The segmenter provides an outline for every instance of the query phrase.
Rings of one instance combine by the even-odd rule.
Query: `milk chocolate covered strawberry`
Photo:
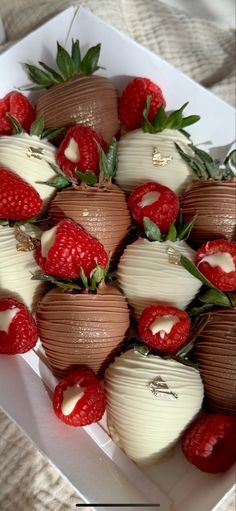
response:
[[[193,215],[197,215],[197,219],[189,237],[189,241],[192,246],[197,247],[208,241],[219,239],[236,240],[236,210],[235,206],[236,188],[236,182],[235,173],[233,169],[235,165],[235,151],[228,155],[224,162],[218,160],[214,160],[208,153],[192,145],[191,146],[193,152],[192,156],[178,146],[179,153],[195,174],[195,178],[183,193],[180,200],[185,220],[188,222]]]
[[[83,57],[81,55],[79,41],[72,41],[72,46],[70,55],[58,42],[57,47],[56,63],[57,69],[51,68],[45,63],[39,62],[40,68],[30,64],[25,64],[31,79],[36,85],[38,89],[40,87],[48,89],[40,95],[37,104],[37,112],[44,117],[46,128],[57,127],[65,127],[77,124],[90,127],[100,134],[108,144],[117,132],[119,128],[117,105],[117,92],[111,81],[108,78],[92,74],[99,69],[98,63],[101,46],[100,44],[90,48]]]

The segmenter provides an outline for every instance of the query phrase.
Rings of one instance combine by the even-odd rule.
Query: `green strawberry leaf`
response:
[[[189,103],[187,102],[183,105],[177,110],[172,112],[168,115],[165,111],[163,106],[160,107],[153,121],[151,123],[148,119],[148,115],[152,98],[148,95],[143,112],[143,119],[142,128],[144,132],[155,133],[161,132],[165,129],[175,129],[181,130],[186,127],[199,121],[200,117],[197,115],[193,115],[183,118],[183,111]]]
[[[190,341],[182,347],[180,349],[176,354],[178,357],[185,357],[189,355],[189,354],[192,350],[194,346],[194,342],[192,341]]]
[[[72,50],[71,55],[73,63],[74,72],[77,73],[79,73],[80,72],[81,56],[79,40],[74,41],[73,39],[72,41]]]
[[[97,183],[98,180],[96,175],[94,172],[87,170],[85,173],[81,172],[77,167],[75,170],[76,175],[79,177],[80,181],[88,185],[88,186],[92,186]]]
[[[144,221],[143,221],[145,233],[147,237],[150,241],[162,241],[162,237],[160,229],[159,229],[155,223],[151,221],[148,217],[144,217]]]
[[[52,76],[33,65],[28,64],[24,64],[28,72],[28,74],[31,80],[39,86],[47,88],[51,86],[55,83],[56,83]]]
[[[32,136],[37,136],[40,138],[42,135],[44,128],[44,119],[42,115],[38,117],[37,117],[31,125],[30,134]]]
[[[186,117],[181,120],[181,128],[178,128],[184,133],[182,134],[186,134],[187,138],[190,138],[190,134],[189,134],[186,132],[185,132],[184,128],[193,124],[194,124],[200,120],[200,116],[196,115],[191,115]]]
[[[103,179],[108,180],[111,178],[115,177],[116,174],[118,161],[117,160],[117,154],[118,146],[117,141],[114,137],[108,147],[107,153],[105,153],[101,146],[98,143],[99,157],[99,163],[100,173],[103,178]]]
[[[24,132],[25,131],[18,120],[18,119],[13,116],[9,113],[7,111],[6,115],[11,125],[13,132],[13,134],[19,134]]]
[[[88,289],[89,289],[89,287],[88,278],[87,278],[83,269],[82,267],[80,270],[80,277],[85,288]]]
[[[49,141],[50,140],[52,140],[56,138],[60,135],[61,135],[65,128],[47,128],[43,130],[41,138],[45,138]]]
[[[46,275],[39,273],[37,273],[31,277],[31,280],[35,280],[46,281],[56,285],[61,288],[65,290],[82,290],[82,287],[77,284],[73,281],[69,279],[56,279],[58,278],[52,276]]]
[[[209,280],[204,277],[204,276],[198,269],[194,264],[193,262],[183,255],[181,253],[180,261],[181,265],[192,275],[202,282],[203,284],[212,289],[216,289],[215,286],[212,285]]]
[[[231,302],[227,294],[215,288],[216,289],[209,289],[207,290],[203,293],[198,296],[198,299],[202,302],[206,304],[219,305],[217,306],[227,307],[231,307]]]
[[[62,189],[60,188],[65,188],[71,185],[71,179],[67,176],[64,173],[58,166],[50,162],[48,162],[49,165],[55,173],[56,175],[45,182],[38,181],[38,183],[43,184],[57,188]]]
[[[212,304],[208,304],[209,303],[199,306],[192,307],[192,308],[188,310],[188,314],[191,318],[194,317],[198,316],[204,312],[213,308],[215,306]]]
[[[177,241],[177,228],[176,230],[175,222],[174,222],[170,225],[169,230],[166,236],[165,240],[168,240],[173,242]]]
[[[53,69],[44,63],[45,62],[39,61],[40,66],[51,75],[52,78],[54,83],[63,83],[64,81],[63,77]]]
[[[73,76],[74,72],[74,66],[72,58],[66,50],[57,42],[57,51],[56,62],[58,67],[62,74],[64,79],[68,80]]]
[[[150,352],[151,351],[145,344],[141,343],[137,343],[134,347],[134,352],[138,353],[144,356],[147,356]]]
[[[195,223],[197,219],[197,215],[195,215],[190,221],[188,224],[182,226],[178,232],[178,240],[185,240],[185,242],[188,238]]]
[[[90,75],[94,73],[95,71],[99,69],[99,66],[97,66],[99,60],[101,47],[101,44],[99,44],[95,46],[90,48],[85,55],[82,60],[80,64],[80,73],[84,75]]]
[[[97,262],[96,268],[91,272],[90,277],[90,290],[93,291],[96,289],[97,285],[105,279],[105,276],[106,270],[105,270],[100,266],[99,266]]]
[[[181,208],[180,207],[177,218],[175,222],[175,225],[178,233],[181,229],[182,229],[184,225],[183,212]]]

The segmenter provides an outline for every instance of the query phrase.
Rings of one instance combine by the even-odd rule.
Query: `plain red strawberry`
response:
[[[221,239],[223,240],[218,240],[210,241],[202,245],[198,250],[196,254],[196,264],[203,275],[217,288],[223,291],[234,291],[236,288],[236,242],[232,242],[227,240]],[[212,261],[202,261],[207,256],[212,256],[216,254],[222,254],[220,253],[229,254],[231,260],[232,266],[232,270],[227,272],[222,270],[221,266],[213,266]]]
[[[128,130],[132,130],[140,128],[142,125],[142,116],[146,100],[148,96],[152,97],[148,116],[148,120],[152,121],[161,106],[165,106],[166,104],[161,88],[149,79],[148,78],[136,77],[128,83],[121,96],[119,102],[119,118],[123,126]]]
[[[54,227],[50,231],[54,232],[54,240],[46,255],[43,252],[42,244],[48,234],[48,230],[43,234],[41,240],[41,248],[37,246],[35,253],[36,260],[42,270],[45,274],[63,278],[80,278],[81,268],[88,278],[91,272],[95,269],[97,264],[105,269],[108,263],[108,256],[102,244],[96,239],[88,233],[81,227],[70,219],[63,219]]]
[[[10,297],[0,298],[0,354],[18,354],[27,352],[35,346],[38,338],[38,336],[36,324],[31,314],[26,307],[15,299]]]
[[[41,209],[43,202],[38,193],[34,188],[20,177],[4,167],[0,167],[0,218],[15,220],[25,220],[38,215]]]
[[[65,423],[72,426],[85,426],[98,421],[101,419],[105,411],[106,403],[104,392],[99,381],[90,370],[84,369],[79,369],[72,372],[59,383],[54,390],[53,401],[54,414]],[[76,392],[81,390],[81,394],[76,403],[76,398],[71,407],[65,409],[65,403],[68,398],[68,389],[72,389]]]
[[[236,417],[232,416],[228,416],[221,414],[216,414],[212,415],[206,415],[195,420],[188,428],[183,435],[182,440],[182,450],[188,461],[197,467],[202,471],[212,473],[224,472],[230,468],[236,460]]]
[[[155,305],[145,308],[139,320],[139,334],[142,340],[149,346],[161,354],[167,355],[176,353],[187,341],[191,325],[190,318],[186,312],[175,307],[160,305]],[[169,318],[177,321],[171,328],[168,334],[168,328],[161,329],[161,324],[157,324],[162,317],[167,323]],[[157,333],[153,333],[154,328],[160,329]],[[156,326],[155,323],[157,319]]]
[[[75,169],[77,168],[84,173],[89,170],[97,174],[99,173],[99,154],[98,143],[106,153],[108,147],[106,143],[99,134],[97,134],[92,128],[77,125],[73,127],[69,128],[58,150],[56,161],[58,165],[64,172],[64,173],[70,177],[76,177]],[[70,151],[72,155],[70,160],[69,155]]]
[[[8,113],[17,119],[25,131],[29,132],[32,123],[36,117],[36,113],[34,108],[31,104],[27,97],[25,97],[22,93],[13,91],[6,95],[4,98],[0,99],[0,135],[11,135],[13,131],[9,120],[6,114]]]
[[[154,182],[147,182],[136,187],[131,193],[128,200],[128,205],[133,218],[137,223],[138,225],[143,226],[144,217],[147,217],[158,226],[161,232],[166,233],[169,228],[171,223],[175,221],[177,217],[179,209],[179,201],[177,195],[167,187]]]

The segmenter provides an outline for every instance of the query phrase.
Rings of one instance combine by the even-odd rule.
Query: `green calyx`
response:
[[[142,127],[143,131],[149,133],[157,133],[162,131],[165,129],[169,129],[184,130],[184,128],[193,124],[200,120],[200,116],[194,115],[183,117],[183,111],[189,103],[187,101],[182,107],[168,115],[165,110],[163,106],[160,107],[152,122],[148,121],[148,115],[152,98],[151,96],[148,96],[145,105],[143,112],[143,116]]]
[[[224,161],[220,161],[219,159],[214,159],[206,152],[198,148],[192,144],[189,145],[193,152],[193,157],[183,151],[177,143],[175,143],[176,148],[183,159],[187,162],[190,167],[194,172],[199,179],[227,180],[235,177],[236,161],[236,151],[235,149],[230,152]]]
[[[41,139],[53,140],[54,139],[59,135],[61,134],[64,128],[51,128],[45,129],[44,126],[44,120],[43,116],[38,116],[34,121],[31,126],[30,131],[30,136],[36,136]],[[27,133],[26,132],[20,123],[15,117],[8,113],[6,115],[8,118],[11,125],[12,129],[14,135],[23,133]]]
[[[99,159],[99,170],[100,168],[99,179],[94,172],[88,169],[86,172],[82,172],[78,167],[75,169],[75,173],[78,180],[75,178],[71,178],[64,173],[58,166],[49,162],[48,163],[52,169],[55,173],[55,175],[47,181],[42,183],[58,189],[62,189],[71,186],[77,186],[79,182],[88,186],[100,185],[102,186],[106,183],[110,182],[116,174],[117,166],[117,142],[114,137],[109,145],[107,153],[106,154],[98,143]]]
[[[189,309],[188,314],[193,317],[215,306],[226,307],[236,307],[236,292],[230,292],[226,293],[218,289],[202,274],[194,263],[185,256],[181,255],[180,258],[180,263],[189,273],[200,281],[204,286],[203,290],[197,297],[197,302],[194,306]]]
[[[31,280],[37,280],[49,282],[67,291],[81,291],[85,289],[92,293],[95,293],[98,286],[101,282],[106,280],[109,268],[109,263],[105,269],[97,264],[93,271],[91,272],[89,277],[86,276],[83,269],[81,267],[80,273],[80,277],[76,279],[63,279],[43,274],[37,273],[32,276]]]
[[[159,242],[170,241],[174,242],[178,241],[187,240],[196,221],[197,215],[192,218],[188,224],[184,224],[182,211],[180,208],[176,221],[171,224],[168,233],[165,235],[163,235],[157,225],[153,222],[147,217],[144,217],[144,227],[145,233],[147,237],[150,241],[161,241]]]
[[[30,89],[49,88],[54,85],[66,82],[75,75],[90,75],[99,69],[98,62],[100,56],[101,44],[98,44],[87,51],[82,59],[81,54],[79,40],[72,40],[71,54],[57,42],[57,53],[56,57],[57,71],[39,60],[40,68],[30,64],[25,64],[28,74],[31,80],[35,85],[31,87],[27,87],[28,91]]]

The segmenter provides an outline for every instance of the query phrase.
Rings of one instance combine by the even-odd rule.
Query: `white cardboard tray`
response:
[[[0,404],[3,409],[23,430],[31,439],[37,447],[73,486],[87,503],[113,504],[118,503],[132,504],[139,503],[147,504],[142,510],[151,509],[148,504],[160,504],[159,509],[163,511],[181,511],[185,509],[189,511],[211,511],[224,498],[234,485],[235,477],[234,467],[226,473],[217,475],[204,474],[190,465],[184,458],[178,445],[173,458],[161,464],[143,469],[138,467],[111,441],[102,424],[95,424],[88,427],[76,429],[68,427],[56,419],[51,409],[50,391],[54,388],[56,380],[36,352],[32,351],[24,355],[14,357],[0,356]],[[85,9],[70,7],[31,34],[0,56],[0,98],[14,87],[21,86],[28,82],[22,63],[26,61],[34,63],[41,59],[52,65],[56,47],[56,40],[70,48],[72,38],[79,38],[83,50],[90,46],[102,42],[101,65],[107,69],[102,73],[112,78],[118,88],[122,88],[131,76],[146,76],[157,82],[163,89],[167,102],[167,109],[176,109],[188,100],[187,115],[194,113],[201,115],[201,121],[189,129],[196,143],[208,144],[215,156],[231,147],[235,137],[235,110],[167,63],[96,17]],[[112,511],[113,507],[108,505],[104,507],[92,507],[97,510]],[[127,511],[131,507],[122,507]]]

